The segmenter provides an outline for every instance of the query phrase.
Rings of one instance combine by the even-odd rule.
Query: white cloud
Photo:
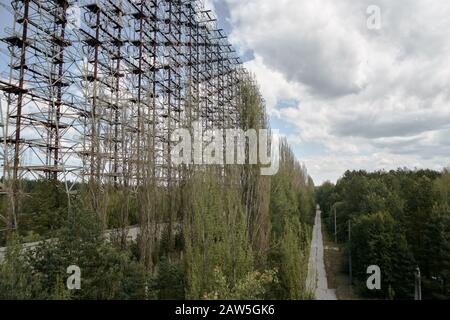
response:
[[[404,167],[426,167],[437,169],[450,164],[450,102],[450,44],[447,33],[450,27],[450,2],[430,0],[339,0],[278,0],[226,0],[233,30],[230,40],[243,52],[253,51],[255,59],[245,64],[256,76],[271,113],[296,127],[295,133],[288,135],[293,143],[312,143],[325,146],[321,156],[305,154],[302,159],[317,182],[338,177],[347,169],[374,169]],[[366,10],[369,5],[379,5],[382,13],[382,29],[373,31],[366,28]],[[276,108],[279,100],[299,100],[298,107]]]

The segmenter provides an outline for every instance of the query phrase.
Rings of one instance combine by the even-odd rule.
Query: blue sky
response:
[[[8,13],[4,7],[0,6],[0,29],[2,36],[4,33],[4,31],[6,27],[11,27],[12,21],[11,15],[9,12]],[[0,72],[2,72],[5,70],[5,66],[8,62],[7,57],[6,59],[5,55],[0,53]],[[0,47],[1,49],[5,48],[3,43],[0,43]],[[4,0],[0,0],[0,3],[3,4],[7,1]]]

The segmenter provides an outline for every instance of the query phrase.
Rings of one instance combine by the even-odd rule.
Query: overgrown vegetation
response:
[[[450,174],[447,170],[441,173],[428,170],[409,171],[405,169],[396,171],[368,173],[363,171],[347,172],[336,184],[326,183],[317,189],[316,197],[324,212],[326,225],[329,232],[334,236],[334,213],[336,212],[337,235],[338,241],[344,243],[348,242],[348,226],[350,221],[351,231],[351,240],[347,248],[351,249],[353,272],[356,277],[355,283],[367,295],[380,298],[401,299],[414,299],[414,271],[418,265],[422,275],[422,289],[423,297],[429,299],[450,298]],[[369,265],[379,265],[382,272],[382,284],[381,291],[369,292],[365,286],[367,277],[366,270]]]
[[[0,299],[301,299],[311,297],[305,287],[314,202],[314,186],[305,169],[298,163],[285,140],[280,147],[280,171],[275,177],[261,176],[259,165],[235,165],[198,167],[181,165],[176,168],[179,179],[164,184],[158,183],[153,168],[142,168],[143,184],[137,187],[100,185],[92,181],[84,185],[78,185],[68,198],[63,186],[50,181],[26,181],[22,191],[18,229],[13,233],[3,232],[1,242],[9,247],[4,260],[0,265]],[[267,128],[267,122],[264,107],[255,87],[243,82],[239,101],[240,125],[241,130]],[[66,287],[66,268],[71,265],[78,265],[82,272],[81,290],[68,291]],[[125,232],[130,225],[139,225],[140,234],[136,242],[127,241]],[[22,249],[22,242],[44,241],[30,249]],[[117,236],[105,240],[104,231],[115,228]],[[5,216],[8,208],[6,195],[0,206]],[[151,150],[144,157],[152,158]]]

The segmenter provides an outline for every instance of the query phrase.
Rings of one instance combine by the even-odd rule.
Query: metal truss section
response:
[[[94,182],[104,186],[126,186],[137,187],[150,177],[169,187],[181,175],[171,163],[171,134],[175,129],[200,121],[205,130],[211,128],[226,128],[239,126],[239,91],[241,81],[250,81],[251,77],[244,69],[223,31],[218,28],[214,15],[197,0],[12,0],[9,10],[15,20],[12,26],[3,33],[0,54],[9,60],[9,69],[0,75],[1,111],[0,164],[2,168],[2,192],[8,191],[12,198],[13,210],[10,227],[14,228],[16,215],[20,210],[20,180],[45,178],[65,183],[68,193],[76,183]]]

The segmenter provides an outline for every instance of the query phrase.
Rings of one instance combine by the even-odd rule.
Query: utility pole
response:
[[[420,269],[417,265],[415,272],[415,300],[422,300],[421,285],[421,274]]]
[[[336,211],[336,204],[332,207],[334,207],[334,230],[335,242],[337,245],[337,226]]]
[[[351,246],[351,220],[348,220],[348,234],[349,252],[349,284],[352,285],[352,263]]]

